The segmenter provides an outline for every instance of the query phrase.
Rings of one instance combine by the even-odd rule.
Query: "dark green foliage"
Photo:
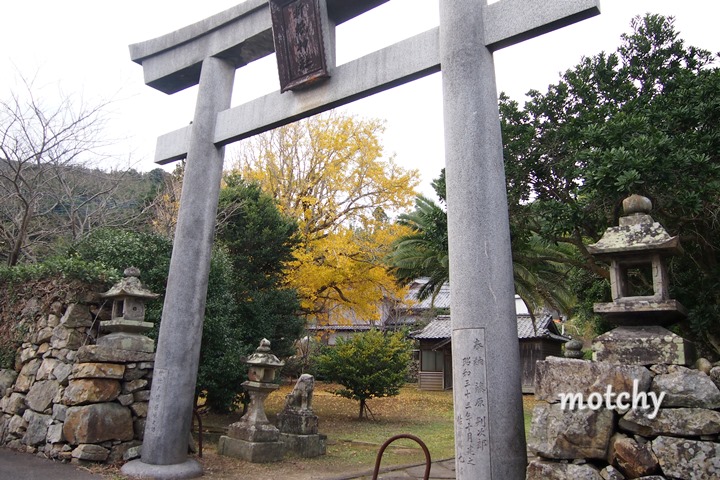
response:
[[[397,395],[401,386],[405,383],[408,366],[411,358],[412,344],[404,338],[403,332],[384,333],[378,330],[371,330],[364,333],[357,334],[347,339],[340,338],[335,346],[326,349],[317,359],[318,372],[325,380],[338,383],[344,387],[333,392],[337,395],[360,401],[359,418],[367,417],[367,399],[386,397]]]
[[[606,267],[595,263],[583,246],[598,240],[608,226],[617,225],[622,200],[631,193],[644,194],[654,202],[653,217],[673,235],[680,235],[686,255],[672,260],[670,269],[673,279],[672,295],[690,309],[689,325],[697,337],[720,345],[720,318],[717,306],[720,302],[720,271],[717,267],[717,253],[720,248],[720,233],[717,221],[720,205],[720,70],[712,65],[717,58],[708,52],[683,44],[671,20],[656,14],[632,20],[632,32],[623,36],[617,52],[586,57],[544,93],[533,91],[523,108],[505,96],[501,97],[500,108],[504,139],[510,215],[514,233],[521,231],[539,235],[548,241],[572,244],[580,254],[575,263],[600,278],[607,278]],[[590,297],[600,290],[583,282]]]
[[[283,287],[283,266],[292,259],[292,251],[297,242],[297,226],[295,222],[281,214],[271,197],[263,193],[258,185],[246,182],[238,175],[232,174],[224,177],[225,187],[221,190],[219,211],[224,212],[217,234],[217,241],[227,249],[233,268],[233,295],[239,305],[240,314],[244,319],[242,330],[242,340],[255,349],[263,338],[270,340],[273,352],[279,356],[294,355],[292,345],[301,335],[304,323],[299,314],[299,302],[295,291]]]

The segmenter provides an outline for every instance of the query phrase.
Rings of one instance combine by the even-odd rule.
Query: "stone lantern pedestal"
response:
[[[282,460],[285,452],[285,445],[279,441],[280,433],[278,429],[268,421],[265,411],[264,402],[268,395],[280,387],[273,383],[276,371],[285,363],[278,360],[276,356],[270,353],[270,342],[264,338],[255,353],[245,361],[250,367],[248,373],[249,380],[242,384],[251,399],[248,410],[241,420],[230,425],[227,436],[221,436],[218,445],[218,454],[229,456],[256,463],[268,463]]]

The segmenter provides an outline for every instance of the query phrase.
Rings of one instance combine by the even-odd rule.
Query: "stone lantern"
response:
[[[691,343],[663,327],[674,323],[685,318],[688,312],[679,302],[669,297],[669,279],[666,261],[668,257],[682,253],[678,237],[671,237],[663,227],[650,216],[652,204],[648,198],[637,195],[632,195],[623,201],[623,213],[618,226],[608,228],[598,242],[587,247],[588,251],[596,258],[609,263],[612,303],[596,303],[593,310],[618,328],[596,338],[593,344],[593,359],[615,363],[648,364],[660,363],[671,364],[690,364],[695,354]]]
[[[228,427],[228,435],[221,437],[218,446],[218,453],[256,463],[265,463],[279,461],[283,458],[285,450],[283,443],[279,441],[280,433],[278,429],[268,421],[265,411],[264,402],[268,395],[279,388],[279,384],[271,383],[275,380],[276,372],[285,364],[270,352],[270,343],[267,339],[263,339],[256,351],[243,362],[249,366],[248,375],[248,381],[243,382],[243,386],[250,396],[250,403],[247,411],[239,421],[232,424]]]
[[[103,335],[98,339],[97,344],[105,347],[152,353],[154,349],[154,342],[144,334],[150,331],[153,327],[153,323],[145,321],[145,302],[159,297],[160,296],[145,289],[139,279],[140,271],[134,267],[129,267],[124,272],[124,278],[100,296],[112,300],[112,311],[110,320],[100,322],[100,330]]]

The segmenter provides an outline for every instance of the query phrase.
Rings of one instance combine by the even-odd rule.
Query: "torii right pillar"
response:
[[[491,45],[492,39],[485,38],[486,32],[497,28],[484,25],[487,8],[510,8],[519,14],[512,17],[520,24],[498,27],[523,31],[523,23],[538,23],[545,7],[577,8],[593,2],[577,0],[539,3],[516,0],[504,0],[488,7],[485,0],[442,0],[440,4],[440,54],[443,87],[452,324],[453,376],[455,419],[456,474],[459,480],[524,480],[527,462],[521,391],[521,370],[514,301],[514,288],[505,179],[497,94],[492,50],[535,35],[528,33],[502,45]],[[548,31],[558,25],[545,25]]]

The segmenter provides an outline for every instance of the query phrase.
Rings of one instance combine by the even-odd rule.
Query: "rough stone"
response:
[[[49,357],[43,359],[41,364],[36,374],[36,380],[46,380],[50,379],[55,367],[60,363],[59,360]]]
[[[282,433],[281,431],[279,440],[284,444],[287,450],[302,458],[312,458],[326,454],[326,436],[317,434],[306,435],[290,434]]]
[[[593,360],[620,364],[643,365],[663,364],[674,365],[691,365],[695,360],[695,350],[692,343],[660,326],[621,326],[595,338],[593,342]]]
[[[38,348],[37,352],[39,356],[45,356],[46,352],[50,349],[50,345],[49,342],[45,342],[41,344],[40,344]]]
[[[45,326],[47,327],[42,328],[35,334],[34,339],[34,343],[39,345],[44,343],[50,341],[52,337],[54,327]]]
[[[145,418],[135,418],[133,421],[133,426],[135,434],[135,438],[139,440],[143,440],[146,423],[147,419]]]
[[[534,460],[528,465],[526,477],[526,480],[603,480],[597,469],[589,465],[580,465],[552,462],[540,460]]]
[[[24,394],[13,392],[9,397],[5,397],[0,403],[0,407],[2,411],[8,414],[22,414],[27,407],[25,399],[26,397]]]
[[[57,381],[61,384],[66,386],[68,383],[69,377],[72,371],[73,365],[69,363],[59,362],[53,371],[53,375]]]
[[[53,329],[53,334],[50,342],[52,349],[76,349],[82,346],[86,337],[79,331],[72,328],[68,328],[64,325],[61,324]],[[58,356],[58,358],[62,358],[62,356]]]
[[[135,402],[137,403],[133,403],[130,407],[132,411],[136,417],[143,417],[141,418],[147,417],[148,409],[148,402]]]
[[[134,362],[152,362],[154,359],[154,354],[150,353],[115,349],[109,348],[104,348],[97,345],[87,345],[78,349],[76,359],[77,363],[96,362],[123,363]]]
[[[108,458],[110,451],[102,446],[91,444],[80,444],[72,452],[72,457],[81,460],[100,462],[104,462]]]
[[[663,407],[690,407],[716,409],[720,407],[720,391],[708,376],[699,371],[679,366],[670,366],[667,374],[656,375],[653,380],[651,390],[657,393],[666,392],[663,402]]]
[[[150,390],[141,390],[133,393],[133,400],[136,402],[148,402],[150,398]]]
[[[12,416],[7,426],[7,432],[19,438],[23,436],[29,423],[21,416],[16,414]]]
[[[21,365],[23,365],[28,362],[28,361],[37,357],[37,347],[29,343],[27,344],[23,344],[22,348],[20,352],[19,360]]]
[[[600,475],[603,480],[626,480],[626,477],[614,467],[610,465],[608,465],[600,471]]]
[[[709,373],[710,378],[716,386],[720,389],[720,367],[716,366],[712,367]]]
[[[46,443],[52,444],[64,442],[65,439],[63,435],[63,425],[60,423],[56,424],[53,424],[48,427],[46,439]]]
[[[120,404],[124,406],[128,406],[134,402],[134,395],[132,394],[121,394],[123,395],[119,395],[117,399],[120,403]]]
[[[87,327],[92,326],[93,320],[88,305],[70,304],[60,320],[60,324],[68,328]]]
[[[14,388],[16,392],[26,393],[30,388],[35,379],[35,376],[41,364],[41,359],[35,358],[26,363],[22,368],[16,380]]]
[[[128,365],[125,370],[124,379],[125,381],[129,381],[136,380],[140,378],[144,377],[147,372],[147,369],[141,369],[136,367],[131,367]]]
[[[614,415],[612,411],[605,409],[595,411],[587,409],[583,410],[563,410],[560,404],[539,403],[534,409],[528,445],[530,451],[542,457],[554,459],[573,459],[577,458],[598,459],[604,459],[607,455],[608,446],[613,427]]]
[[[123,393],[133,393],[139,390],[146,388],[148,384],[148,381],[144,379],[139,379],[128,382],[123,382],[122,389]]]
[[[709,375],[710,371],[712,368],[712,363],[707,359],[703,357],[697,359],[695,363],[694,368],[708,375]]]
[[[149,353],[153,353],[155,350],[155,345],[153,340],[146,336],[132,333],[119,332],[115,332],[108,335],[103,336],[98,339],[97,345],[101,347],[108,348]]]
[[[81,379],[79,380],[72,380],[69,385],[65,390],[62,401],[67,405],[78,405],[87,403],[102,402],[107,402],[116,399],[120,393],[120,381],[109,379]]]
[[[65,421],[66,414],[68,407],[59,403],[54,403],[52,410],[52,419],[61,422]]]
[[[69,443],[75,445],[86,443],[99,443],[110,440],[128,441],[133,439],[133,429],[132,416],[129,409],[116,403],[98,403],[95,404],[77,407],[70,407],[67,412],[63,428],[63,434]]]
[[[630,478],[636,478],[656,473],[660,467],[657,458],[651,449],[649,444],[641,445],[632,438],[624,437],[619,438],[614,438],[611,444],[609,456],[612,465],[617,466],[624,474]]]
[[[140,446],[142,442],[135,440],[127,442],[123,442],[112,446],[110,450],[110,454],[108,455],[107,462],[113,464],[119,463],[124,460],[125,455],[131,448]]]
[[[125,366],[121,364],[107,363],[94,363],[80,363],[73,366],[70,378],[72,380],[77,379],[100,378],[121,380],[124,376]]]
[[[51,406],[52,402],[60,388],[60,384],[53,380],[46,380],[44,381],[35,382],[29,391],[25,399],[27,406],[33,410],[39,412],[43,412]]]
[[[26,431],[22,440],[24,444],[32,446],[45,443],[48,431],[48,428],[52,422],[52,419],[50,415],[44,415],[34,412],[31,410],[26,410],[23,416],[23,418],[27,423]]]
[[[647,437],[652,437],[660,435],[689,436],[714,435],[720,433],[720,412],[708,409],[692,408],[661,408],[654,419],[650,419],[640,411],[632,410],[625,414],[619,421],[619,427],[624,430]]]
[[[585,360],[555,357],[549,357],[544,361],[536,362],[535,387],[535,395],[537,399],[552,403],[560,401],[559,395],[565,393],[580,393],[585,399],[590,394],[595,392],[604,394],[609,385],[615,393],[625,392],[632,393],[634,380],[638,380],[638,390],[647,391],[650,387],[652,380],[652,376],[646,368],[636,365],[619,365],[603,362],[593,362]]]
[[[60,324],[60,317],[56,314],[52,313],[48,315],[47,320],[47,326],[50,327],[54,327]]]
[[[652,449],[659,461],[663,474],[668,477],[686,479],[705,479],[720,478],[720,444],[665,436],[659,436],[651,442]]]

